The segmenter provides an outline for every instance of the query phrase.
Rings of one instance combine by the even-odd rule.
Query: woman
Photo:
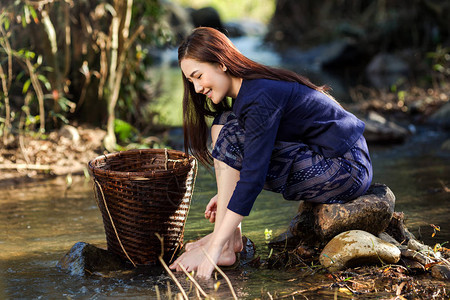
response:
[[[240,224],[244,217],[248,215],[256,198],[263,188],[282,194],[285,199],[310,201],[318,203],[344,203],[365,193],[372,181],[372,168],[366,143],[363,136],[364,123],[342,108],[326,91],[325,87],[316,86],[304,77],[290,71],[269,67],[255,62],[242,55],[224,34],[212,28],[199,27],[178,48],[178,57],[184,83],[183,113],[184,123],[185,148],[190,151],[204,164],[209,164],[213,161],[217,183],[217,194],[206,207],[205,217],[215,223],[213,232],[196,242],[186,245],[186,251],[170,267],[179,271],[182,264],[188,271],[197,270],[197,276],[209,278],[214,268],[206,257],[205,252],[219,265],[226,266],[234,264],[236,260],[235,252],[239,252],[242,247]],[[209,152],[207,142],[209,133],[206,118],[214,118],[211,133],[213,152]]]

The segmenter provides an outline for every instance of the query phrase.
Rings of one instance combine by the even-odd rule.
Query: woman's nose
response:
[[[196,93],[201,93],[203,89],[203,88],[198,82],[194,82],[194,86]]]

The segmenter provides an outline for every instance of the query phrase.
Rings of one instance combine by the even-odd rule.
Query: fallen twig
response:
[[[235,292],[230,280],[229,279],[226,275],[216,264],[208,254],[203,248],[201,248],[206,257],[215,268],[224,278],[229,286],[230,290],[232,294],[233,298],[237,300],[238,299]]]
[[[197,289],[205,298],[209,298],[209,297],[206,293],[201,287],[198,283],[189,272],[187,272],[186,268],[180,263],[178,263],[178,264],[182,270],[187,276],[195,286]]]
[[[188,298],[184,290],[179,281],[178,281],[173,273],[164,261],[163,258],[164,249],[163,242],[163,238],[157,233],[155,233],[155,234],[160,241],[161,243],[161,253],[158,258],[161,263],[169,275],[175,283],[181,292],[184,299],[188,300]]]

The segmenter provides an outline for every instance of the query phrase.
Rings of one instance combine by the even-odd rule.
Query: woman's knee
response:
[[[215,145],[220,132],[224,125],[220,125],[216,124],[211,127],[211,133],[212,147],[213,149]]]

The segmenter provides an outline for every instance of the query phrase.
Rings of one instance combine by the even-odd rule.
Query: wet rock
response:
[[[402,212],[394,212],[390,222],[388,226],[385,231],[388,234],[401,244],[407,244],[410,239],[415,239],[414,235],[411,233],[409,231],[404,224],[404,213]]]
[[[402,127],[391,121],[386,120],[385,118],[377,113],[371,111],[366,118],[362,118],[366,125],[364,135],[368,143],[397,143],[402,142],[411,134],[408,130]]]
[[[426,270],[423,264],[420,263],[416,261],[402,256],[400,260],[400,263],[407,268],[409,272],[418,273],[424,273]]]
[[[431,268],[431,273],[433,277],[442,280],[450,280],[450,267],[446,265],[436,265]]]
[[[303,258],[312,258],[316,253],[315,249],[312,248],[306,245],[298,245],[298,246],[295,250],[296,254]]]
[[[384,88],[389,87],[397,83],[400,78],[407,76],[410,70],[408,64],[401,59],[395,55],[386,53],[382,53],[377,55],[373,58],[369,64],[366,69],[366,74],[373,86],[380,88]]]
[[[432,254],[434,254],[434,252],[432,248],[430,246],[426,245],[425,245],[414,239],[410,239],[408,242],[407,247],[409,249],[417,251],[427,255]]]
[[[263,36],[267,31],[267,27],[264,23],[253,20],[247,19],[242,19],[240,20],[236,20],[229,22],[225,23],[225,27],[228,33],[228,37],[232,37],[253,36]]]
[[[170,29],[175,38],[177,44],[188,35],[189,35],[193,28],[193,23],[192,25],[191,17],[186,9],[181,6],[173,1],[162,1],[160,2],[164,9],[165,13],[163,17],[165,22],[170,25]]]
[[[269,243],[269,248],[273,248],[273,249],[282,251],[285,250],[291,250],[295,248],[296,248],[300,241],[300,237],[294,236],[290,230],[287,230],[287,231],[283,233],[272,239]]]
[[[426,265],[434,262],[434,260],[427,256],[421,253],[414,250],[408,249],[401,249],[401,253],[402,257],[404,257],[418,262],[422,264],[422,265]]]
[[[395,245],[396,246],[400,246],[400,243],[395,239],[391,236],[385,232],[383,232],[379,234],[378,237],[379,238],[387,242]]]
[[[448,139],[442,143],[441,147],[440,147],[442,151],[449,153],[450,153],[450,139]]]
[[[390,264],[398,262],[401,254],[399,249],[394,245],[386,242],[367,232],[359,230],[351,230],[340,234],[333,238],[325,247],[321,253],[319,259],[321,264],[327,268],[331,272],[342,270],[346,268],[369,264],[385,263]]]
[[[74,126],[68,125],[64,125],[59,131],[59,136],[66,138],[73,142],[75,144],[77,144],[80,140],[80,135],[78,131]]]
[[[450,129],[450,102],[448,102],[439,109],[429,117],[428,122],[429,123],[431,124],[440,126],[447,129]]]
[[[330,43],[326,46],[320,56],[317,57],[316,60],[321,66],[323,68],[329,68],[331,69],[349,65],[358,62],[361,57],[361,53],[359,48],[357,44],[350,40],[346,39],[337,40]]]
[[[212,7],[205,7],[196,10],[192,9],[190,14],[194,27],[199,27],[201,26],[210,27],[223,31],[223,26],[220,15],[216,9]]]
[[[256,251],[256,247],[254,243],[248,238],[246,236],[242,236],[243,246],[243,248],[240,254],[241,263],[247,261],[251,260],[255,255]]]
[[[58,262],[57,267],[68,272],[72,275],[76,275],[83,276],[92,274],[96,272],[105,272],[131,269],[132,265],[124,261],[118,256],[108,251],[87,243],[79,242],[74,245],[64,257]]]
[[[394,211],[395,197],[391,190],[385,185],[379,184],[375,184],[371,186],[366,194],[344,204],[315,204],[304,202],[300,205],[298,214],[292,220],[289,229],[292,235],[303,240],[315,242],[316,240],[327,241],[339,233],[350,230],[363,230],[371,233],[377,235],[385,230],[389,224]]]

